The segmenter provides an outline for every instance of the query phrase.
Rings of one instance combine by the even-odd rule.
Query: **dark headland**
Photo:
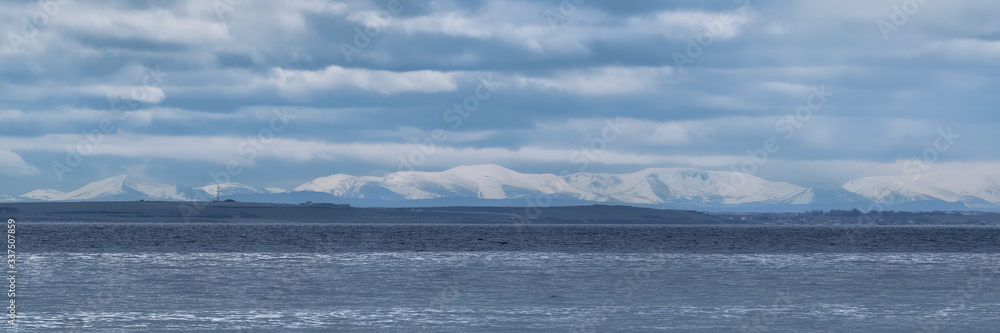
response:
[[[719,217],[693,211],[598,205],[588,206],[534,208],[514,207],[448,207],[426,208],[362,208],[331,204],[284,204],[229,202],[182,202],[142,201],[138,202],[101,202],[25,203],[0,204],[0,215],[17,218],[24,221],[43,222],[149,223],[335,223],[454,224],[504,224],[523,223],[558,224],[668,224],[707,225],[721,224],[728,222]]]
[[[18,219],[27,222],[146,223],[347,223],[355,224],[376,223],[409,224],[595,224],[736,225],[963,225],[1000,226],[1000,213],[942,212],[902,212],[818,211],[794,213],[712,213],[694,211],[608,205],[534,207],[449,207],[393,208],[355,207],[333,204],[288,204],[233,202],[124,201],[120,202],[65,202],[9,203],[0,204],[0,216]]]

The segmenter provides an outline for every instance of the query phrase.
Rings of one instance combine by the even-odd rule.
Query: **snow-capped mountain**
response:
[[[871,209],[873,201],[836,185],[829,185],[809,188],[794,195],[788,202],[793,204],[802,205],[807,205],[812,209],[828,210],[831,209]]]
[[[395,199],[414,200],[448,198],[515,199],[537,194],[563,194],[579,198],[594,199],[594,195],[570,185],[557,176],[550,174],[522,174],[496,165],[459,166],[442,172],[428,172],[408,171],[393,173],[383,177],[358,177],[340,174],[316,179],[294,189],[294,191],[308,191],[328,193],[341,198],[376,199]]]
[[[190,188],[180,188],[176,186],[140,181],[126,175],[120,175],[88,184],[76,190],[65,193],[49,189],[37,190],[22,194],[21,198],[48,201],[110,201],[151,200],[188,200],[192,193]]]
[[[920,177],[918,181],[949,191],[963,197],[972,196],[983,200],[992,204],[1000,205],[1000,173],[978,174],[962,174],[947,172],[939,172],[925,175]]]
[[[679,168],[671,169],[648,169],[629,174],[577,173],[561,177],[551,174],[523,174],[495,165],[459,166],[442,172],[423,172],[409,171],[393,173],[383,177],[358,177],[341,174],[316,179],[294,189],[298,191],[325,192],[340,198],[404,200],[416,200],[454,198],[471,198],[491,200],[534,198],[542,194],[576,201],[651,205],[668,204],[693,207],[704,206],[728,206],[746,204],[808,204],[808,201],[790,202],[794,197],[807,189],[789,183],[773,182],[754,176],[718,171],[703,171]],[[734,187],[733,180],[741,181]]]
[[[56,200],[62,196],[66,194],[63,192],[51,189],[39,189],[24,194],[19,197],[27,199],[32,199],[45,201]]]
[[[457,167],[439,172],[403,171],[381,177],[338,174],[314,179],[288,191],[277,188],[263,188],[247,184],[229,183],[194,188],[143,181],[122,175],[95,182],[69,192],[47,189],[31,191],[16,198],[0,197],[0,201],[123,201],[146,200],[215,200],[217,190],[222,198],[251,202],[301,203],[306,201],[348,203],[365,206],[518,205],[568,205],[598,203],[709,210],[798,211],[815,209],[950,210],[972,209],[1000,210],[1000,174],[926,174],[921,177],[905,176],[870,177],[854,180],[840,186],[801,187],[790,183],[770,181],[753,175],[723,171],[707,171],[684,168],[652,168],[630,173],[577,173],[565,175],[520,173],[500,166],[488,164]]]
[[[789,183],[771,182],[755,176],[721,171],[702,171],[691,169],[677,168],[661,169],[646,169],[638,172],[625,174],[589,173],[579,173],[563,176],[564,180],[573,186],[590,192],[597,196],[597,201],[612,201],[639,204],[682,203],[697,205],[702,204],[712,204],[735,205],[749,203],[786,203],[794,195],[806,189]]]
[[[291,191],[298,191],[321,192],[328,193],[341,198],[378,198],[379,196],[373,193],[378,192],[390,193],[391,192],[377,184],[381,179],[377,177],[359,177],[343,174],[337,174],[335,175],[318,178],[297,187]]]
[[[919,176],[912,175],[868,177],[851,181],[843,185],[844,189],[884,205],[893,205],[917,202],[927,202],[940,201],[960,204],[968,208],[996,208],[1000,203],[1000,186],[996,180],[1000,178],[996,175],[955,174],[949,173],[932,173]]]

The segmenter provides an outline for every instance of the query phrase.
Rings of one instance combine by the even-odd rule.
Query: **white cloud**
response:
[[[770,81],[766,82],[762,82],[760,87],[770,90],[778,92],[794,97],[799,98],[803,96],[807,96],[810,92],[810,87],[805,85],[791,83],[785,82]]]
[[[438,13],[432,16],[422,16],[404,20],[400,23],[404,31],[409,35],[420,33],[429,34],[434,34],[439,33],[445,35],[467,37],[482,39],[486,39],[492,37],[496,29],[494,29],[482,21],[468,16],[453,12],[446,13]],[[363,20],[368,21],[372,20],[371,15],[361,17],[353,19],[359,21]]]
[[[130,4],[71,1],[18,55],[0,55],[1,96],[10,109],[0,109],[0,123],[20,138],[0,139],[6,163],[25,167],[16,152],[32,160],[37,150],[64,155],[66,145],[80,142],[80,130],[93,129],[101,118],[118,117],[104,100],[105,94],[134,94],[141,105],[117,126],[125,132],[149,131],[164,135],[112,134],[95,155],[225,162],[235,157],[240,137],[217,137],[255,121],[268,122],[272,107],[290,104],[313,106],[296,115],[305,124],[280,135],[260,158],[390,164],[416,146],[391,143],[426,138],[451,98],[437,99],[416,93],[473,92],[478,71],[495,71],[497,78],[522,90],[495,96],[508,121],[475,118],[465,130],[453,133],[428,162],[445,166],[506,160],[564,164],[575,148],[601,134],[604,118],[627,114],[631,127],[595,164],[677,164],[714,167],[776,134],[775,121],[806,101],[808,87],[824,85],[838,94],[788,141],[763,170],[821,178],[823,173],[860,175],[883,172],[894,165],[819,161],[817,165],[795,164],[794,159],[888,160],[918,153],[934,139],[936,128],[951,122],[967,136],[945,159],[996,159],[989,146],[997,141],[996,118],[988,109],[996,79],[990,70],[1000,59],[1000,42],[991,40],[1000,30],[990,1],[929,2],[885,43],[874,22],[889,18],[894,1],[827,0],[789,4],[753,3],[719,26],[723,11],[740,5],[735,3],[663,5],[651,3],[610,9],[607,4],[583,3],[563,22],[551,27],[542,12],[559,10],[559,2],[488,0],[474,6],[443,0],[405,7],[352,65],[366,68],[348,68],[337,44],[352,41],[355,27],[370,22],[385,2],[308,0],[244,1],[220,20],[210,1]],[[717,43],[683,76],[674,69],[671,54],[702,33],[715,31]],[[304,103],[295,97],[316,96],[334,90],[389,95],[373,99],[355,96]],[[0,17],[14,23],[38,10],[34,2],[11,3]],[[162,87],[140,88],[147,70],[159,63],[169,76]],[[543,120],[550,127],[510,128]],[[414,120],[413,115],[426,109],[431,119]],[[574,100],[566,106],[551,102],[559,97]],[[585,105],[584,110],[570,110],[568,105]],[[70,109],[81,104],[94,109]]]
[[[623,94],[649,92],[657,91],[665,84],[672,82],[673,72],[672,67],[605,67],[595,69],[562,71],[551,77],[518,77],[512,80],[517,83],[520,88],[527,89],[552,89],[575,94],[588,95]]]
[[[534,131],[524,133],[532,137],[553,138],[586,138],[583,143],[588,144],[595,139],[603,140],[607,146],[630,147],[644,146],[663,147],[676,147],[702,143],[712,134],[713,129],[703,122],[691,121],[654,121],[642,119],[618,117],[620,118],[606,118],[568,119],[555,122],[537,123]]]
[[[713,12],[691,11],[664,11],[656,14],[651,17],[634,17],[629,20],[633,27],[658,31],[667,38],[680,39],[694,38],[699,35],[705,34],[716,40],[726,40],[731,39],[739,35],[746,24],[751,21],[752,15],[748,10],[737,10],[735,11]]]
[[[74,32],[121,39],[138,39],[185,44],[206,44],[223,42],[230,40],[227,24],[206,18],[193,17],[187,13],[175,13],[164,10],[152,11],[127,11],[115,10],[102,6],[76,6],[72,8],[64,8],[64,12],[53,19],[53,24]]]
[[[402,139],[409,142],[422,142],[435,136],[435,130],[424,130],[414,127],[402,126],[392,130],[370,130],[366,132],[371,134],[370,138],[383,139]],[[446,142],[454,144],[457,143],[466,143],[481,142],[501,132],[494,130],[487,130],[485,131],[457,131],[448,133]]]
[[[26,118],[24,117],[29,114],[19,110],[2,110],[0,113],[0,121],[16,121]]]
[[[268,77],[258,80],[265,84],[274,86],[284,94],[295,96],[326,90],[332,90],[346,88],[355,88],[387,94],[392,94],[404,92],[418,92],[429,93],[453,91],[457,89],[456,81],[461,73],[455,72],[443,72],[427,70],[404,72],[347,68],[333,65],[321,70],[314,71],[302,70],[287,70],[279,68],[273,69]]]
[[[572,13],[554,29],[542,14],[546,12],[561,13],[557,4],[522,2],[509,2],[491,1],[475,13],[462,13],[450,8],[440,8],[425,15],[395,19],[384,27],[387,29],[401,31],[410,36],[423,34],[498,40],[538,53],[563,53],[586,54],[590,52],[588,44],[594,41],[611,41],[657,35],[680,40],[695,37],[706,30],[717,40],[728,40],[738,36],[754,16],[753,12],[734,5],[731,11],[712,12],[677,10],[619,18],[587,6],[576,6]],[[352,21],[362,23],[376,21],[372,12],[359,12],[349,16]],[[540,13],[536,17],[525,13]]]
[[[0,175],[15,177],[23,176],[36,175],[40,173],[35,166],[29,164],[25,161],[17,154],[8,150],[0,149]]]
[[[154,114],[155,110],[162,110],[157,108],[149,110],[139,110],[123,112],[119,111],[112,111],[110,107],[106,110],[84,109],[69,108],[46,111],[23,112],[18,110],[10,110],[0,111],[0,121],[11,124],[22,124],[26,126],[37,126],[42,125],[56,127],[69,124],[86,126],[90,128],[96,128],[101,121],[107,120],[118,126],[125,124],[137,126],[147,126],[151,124],[154,118],[170,118],[160,113]],[[188,114],[207,115],[211,114],[187,111]]]
[[[515,148],[491,147],[456,147],[441,145],[430,147],[425,144],[405,143],[340,143],[308,140],[277,138],[268,141],[248,142],[246,138],[215,136],[163,136],[125,133],[107,136],[101,144],[93,147],[93,152],[87,156],[114,156],[144,159],[155,158],[211,162],[223,165],[234,160],[245,166],[254,165],[257,159],[267,158],[298,162],[318,160],[341,161],[360,161],[385,165],[397,165],[400,157],[408,158],[412,154],[423,154],[428,166],[441,167],[450,167],[455,165],[493,163],[504,161],[528,163],[571,163],[573,156],[581,156],[582,151],[566,148],[545,148],[528,146]],[[671,155],[628,153],[609,149],[601,152],[587,162],[592,164],[613,165],[628,165],[632,164],[658,166],[682,164],[696,166],[722,166],[738,162],[739,156],[699,155]],[[73,145],[81,140],[79,136],[59,134],[41,137],[30,141],[0,137],[0,144],[17,148],[37,151],[64,152],[66,145]],[[249,159],[245,152],[256,146],[254,159]]]
[[[150,104],[155,104],[164,100],[166,96],[161,88],[154,86],[119,86],[100,85],[95,86],[75,88],[80,91],[97,97],[104,98],[111,96],[118,99],[135,101]]]
[[[962,38],[930,43],[924,48],[924,52],[941,55],[952,60],[982,62],[994,64],[1000,63],[1000,41],[991,41],[967,38]]]

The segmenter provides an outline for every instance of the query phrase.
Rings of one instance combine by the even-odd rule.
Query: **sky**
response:
[[[65,191],[121,173],[171,184],[201,186],[220,180],[289,189],[318,177],[339,174],[382,176],[400,170],[439,171],[466,164],[496,164],[524,173],[631,172],[654,167],[682,167],[743,172],[803,186],[838,185],[859,177],[904,174],[908,168],[980,172],[1000,167],[999,101],[1000,9],[993,1],[882,0],[759,1],[755,0],[693,1],[394,1],[232,0],[130,1],[41,0],[4,2],[0,17],[0,195],[16,196],[41,187]]]

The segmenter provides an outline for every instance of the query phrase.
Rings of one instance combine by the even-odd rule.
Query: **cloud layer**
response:
[[[288,188],[313,178],[338,173],[378,175],[404,168],[435,171],[463,164],[497,163],[524,172],[554,172],[584,168],[593,172],[626,172],[648,167],[690,167],[731,171],[772,138],[781,147],[753,172],[762,177],[806,185],[839,184],[858,177],[899,174],[901,164],[922,156],[948,128],[961,137],[932,161],[940,168],[979,170],[1000,165],[997,102],[1000,31],[995,4],[987,1],[925,2],[903,20],[892,8],[902,1],[740,1],[611,3],[551,1],[439,1],[419,3],[384,1],[93,1],[15,1],[0,10],[2,41],[0,59],[0,194],[14,195],[40,187],[65,189],[122,172],[139,172],[172,183],[197,185],[235,159],[244,169],[233,181]],[[832,92],[816,109],[815,89]]]

